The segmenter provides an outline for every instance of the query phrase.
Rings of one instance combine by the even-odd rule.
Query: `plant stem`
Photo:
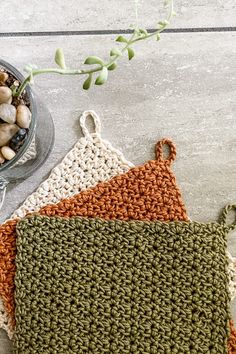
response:
[[[31,70],[30,73],[21,84],[18,89],[13,92],[13,96],[18,97],[23,93],[27,85],[31,83],[34,76],[41,74],[52,73],[64,75],[88,75],[97,72],[101,71],[104,67],[108,68],[119,59],[128,48],[135,43],[141,41],[145,40],[158,35],[165,30],[168,25],[174,14],[173,5],[173,0],[169,0],[169,9],[167,17],[162,23],[159,28],[155,32],[142,35],[138,34],[138,29],[134,29],[134,31],[124,46],[120,51],[120,54],[117,54],[111,57],[107,63],[106,61],[103,65],[99,65],[91,69],[80,69],[58,68],[34,69]]]

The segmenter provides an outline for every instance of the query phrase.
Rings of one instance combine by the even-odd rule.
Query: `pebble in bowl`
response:
[[[29,131],[31,119],[32,113],[31,115],[30,103],[26,93],[23,93],[20,98],[16,97],[13,97],[11,89],[12,85],[17,86],[21,83],[13,76],[13,74],[2,68],[0,70],[0,165],[2,165],[16,156],[20,150],[26,139]]]

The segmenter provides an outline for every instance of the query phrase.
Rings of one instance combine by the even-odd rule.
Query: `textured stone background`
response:
[[[4,207],[0,214],[0,219],[4,220],[38,185],[48,174],[51,168],[57,164],[81,135],[77,120],[83,110],[94,109],[101,115],[103,129],[103,137],[111,141],[114,146],[122,150],[126,157],[134,163],[139,164],[154,157],[154,143],[162,137],[170,137],[176,142],[178,155],[173,167],[187,206],[189,215],[192,219],[202,221],[215,220],[223,206],[229,202],[236,202],[236,116],[236,30],[235,26],[236,10],[235,0],[177,0],[175,6],[178,14],[171,27],[176,29],[185,28],[185,33],[164,33],[160,42],[143,43],[137,46],[137,55],[130,64],[124,58],[116,71],[111,73],[108,83],[102,87],[96,87],[87,92],[81,91],[81,80],[75,77],[58,77],[53,75],[36,78],[35,91],[43,98],[51,113],[56,127],[56,136],[53,151],[45,164],[27,180],[11,189],[8,193]],[[80,66],[84,58],[89,55],[107,56],[115,38],[115,34],[83,35],[72,35],[68,32],[66,36],[49,33],[45,36],[19,36],[19,32],[50,31],[96,31],[125,29],[135,21],[133,1],[118,0],[87,1],[69,0],[43,1],[28,0],[21,2],[14,0],[1,2],[0,42],[1,58],[7,60],[21,70],[28,63],[37,63],[38,66],[47,67],[53,64],[54,50],[63,46],[68,64],[74,67]],[[139,2],[140,24],[151,29],[163,13],[162,2],[144,0]],[[0,330],[0,354],[12,353],[11,344]],[[229,237],[229,248],[236,257],[236,234]],[[233,315],[236,320],[236,303],[233,303]],[[8,38],[2,35],[8,32]],[[212,32],[205,31],[210,28]]]

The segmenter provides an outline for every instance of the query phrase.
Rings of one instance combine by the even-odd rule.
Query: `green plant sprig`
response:
[[[35,65],[28,65],[24,68],[28,75],[19,87],[13,86],[11,87],[14,97],[19,97],[24,91],[28,84],[33,84],[35,76],[42,74],[53,73],[63,75],[85,75],[87,76],[83,84],[83,89],[88,90],[94,82],[95,85],[102,85],[108,80],[108,71],[115,70],[117,66],[117,61],[127,52],[129,61],[135,56],[135,52],[132,46],[137,42],[149,39],[156,36],[156,40],[160,40],[160,33],[164,31],[169,24],[172,18],[175,14],[173,7],[173,0],[167,0],[165,3],[168,8],[168,12],[165,20],[158,22],[158,29],[150,34],[146,29],[138,28],[134,28],[133,32],[129,38],[119,35],[115,41],[124,45],[120,50],[117,46],[110,50],[109,60],[105,61],[99,57],[95,56],[90,56],[85,59],[84,64],[94,66],[90,69],[71,69],[66,67],[64,54],[62,49],[57,49],[55,55],[55,62],[60,67],[40,69]],[[93,75],[99,73],[94,81]]]

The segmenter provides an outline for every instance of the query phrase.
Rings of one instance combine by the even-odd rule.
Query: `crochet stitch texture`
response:
[[[8,323],[8,321],[7,314],[5,310],[4,305],[1,298],[0,299],[0,329],[1,329],[5,330],[8,334],[9,338],[12,338],[12,332],[10,327]]]
[[[176,184],[176,180],[170,166],[176,155],[176,151],[172,142],[166,139],[164,139],[158,143],[156,148],[157,160],[152,160],[141,166],[132,168],[127,172],[121,175],[113,177],[110,181],[103,182],[88,190],[83,191],[74,197],[66,199],[61,202],[44,207],[39,211],[41,215],[80,216],[97,217],[99,216],[105,219],[130,219],[145,220],[158,219],[167,221],[172,220],[188,220],[182,200],[180,192]],[[15,323],[14,310],[14,287],[15,267],[16,245],[16,220],[12,220],[0,227],[0,240],[2,240],[4,247],[4,257],[0,264],[0,275],[3,273],[0,284],[0,291],[5,301],[5,305],[12,322],[13,328]],[[168,158],[164,160],[162,149],[165,144],[170,145],[170,154]]]
[[[226,236],[230,229],[225,223],[170,222],[106,221],[97,219],[48,217],[34,216],[18,223],[16,289],[16,320],[15,353],[77,353],[124,353],[193,354],[210,353],[227,354],[227,342],[229,331],[229,303],[226,248],[227,244]]]
[[[49,178],[42,183],[36,191],[27,198],[20,208],[15,211],[11,217],[11,219],[6,221],[0,228],[0,294],[3,298],[6,307],[4,307],[0,298],[0,327],[7,330],[9,337],[12,336],[12,327],[8,321],[6,312],[11,313],[11,307],[8,303],[8,295],[14,293],[13,275],[15,271],[15,252],[16,254],[15,241],[10,236],[15,228],[17,217],[24,217],[27,213],[38,211],[40,208],[49,203],[55,203],[64,198],[69,197],[87,188],[94,186],[98,183],[107,180],[116,175],[123,173],[134,165],[125,159],[121,152],[112,147],[110,143],[101,138],[101,128],[100,119],[94,111],[85,111],[80,118],[80,125],[84,136],[80,139],[71,150],[64,158],[61,163],[52,170]],[[86,125],[86,121],[90,115],[95,127],[94,133],[90,133]],[[11,275],[9,279],[9,271]]]
[[[234,326],[232,319],[230,322],[230,326],[231,332],[230,339],[228,347],[228,354],[236,354],[236,328],[235,330]]]
[[[180,191],[176,184],[176,179],[171,169],[171,164],[174,160],[176,156],[176,150],[174,145],[169,139],[163,139],[156,144],[156,160],[150,160],[142,166],[132,168],[127,172],[121,175],[116,176],[109,181],[99,184],[92,189],[84,191],[68,200],[63,200],[55,205],[48,205],[42,209],[42,213],[47,215],[70,216],[78,216],[98,217],[106,219],[137,220],[159,220],[163,221],[182,220],[189,220],[187,216],[185,208]],[[169,145],[169,156],[165,159],[163,155],[163,145]]]
[[[65,157],[62,162],[55,167],[51,172],[49,178],[42,183],[35,192],[31,194],[19,208],[12,214],[11,218],[24,217],[27,213],[37,211],[44,206],[50,203],[56,203],[63,198],[67,198],[81,191],[96,185],[98,183],[109,179],[128,170],[130,168],[134,166],[131,162],[127,161],[121,152],[113,147],[109,142],[101,138],[101,125],[99,117],[95,112],[90,110],[83,113],[80,118],[80,126],[84,136],[76,143],[74,147]],[[86,125],[86,121],[90,115],[93,120],[95,128],[95,133],[90,133]]]

